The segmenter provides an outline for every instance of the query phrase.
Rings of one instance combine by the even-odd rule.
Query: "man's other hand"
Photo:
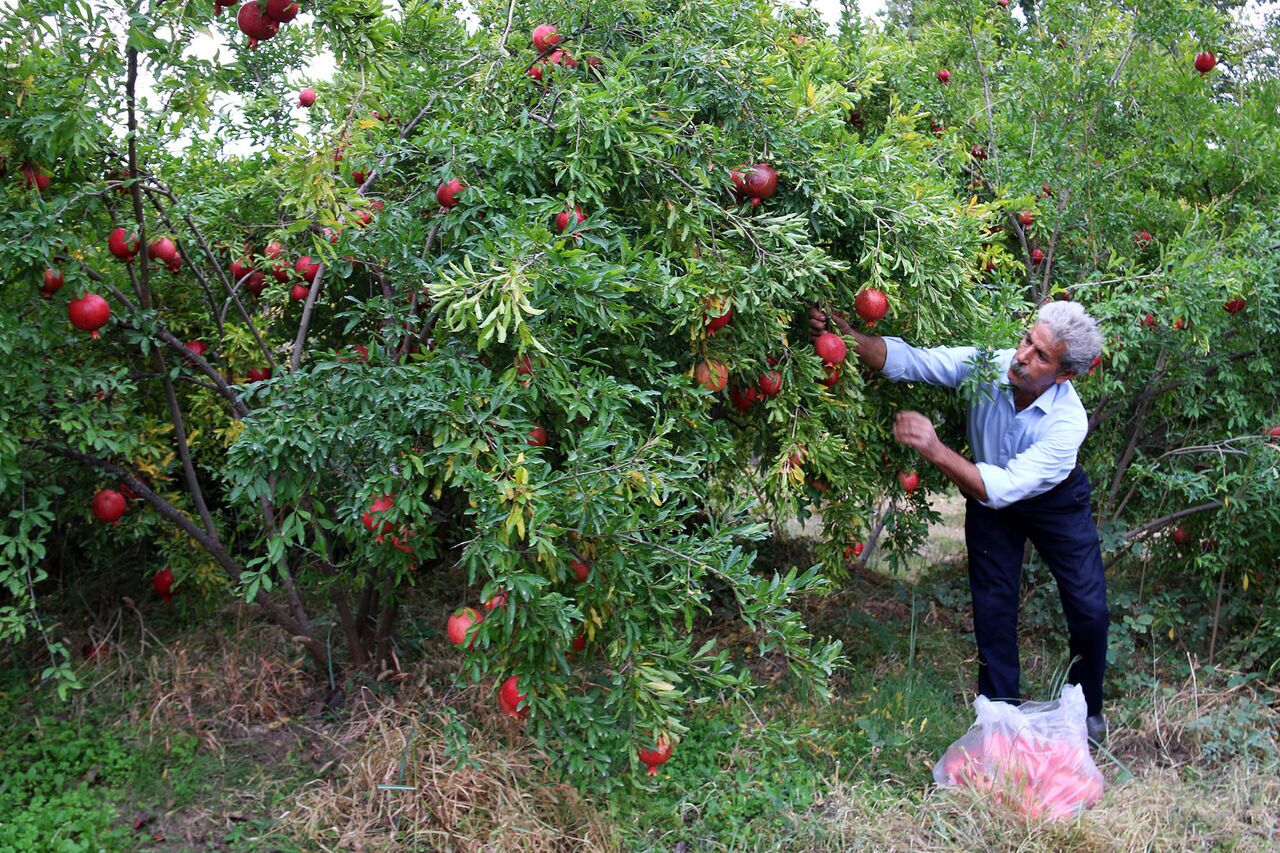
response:
[[[829,331],[828,322],[832,323],[839,329],[841,334],[848,336],[853,336],[853,329],[843,316],[834,312],[828,315],[816,306],[811,306],[808,310],[808,317],[811,336],[815,340],[821,335]]]
[[[919,412],[911,411],[901,411],[896,416],[894,427],[894,436],[899,443],[917,449],[927,460],[940,443],[933,425],[929,419]]]

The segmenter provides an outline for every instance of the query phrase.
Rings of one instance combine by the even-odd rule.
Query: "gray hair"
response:
[[[1045,325],[1057,341],[1065,343],[1066,347],[1060,359],[1061,370],[1073,371],[1078,374],[1084,374],[1090,367],[1095,358],[1101,354],[1103,339],[1096,320],[1087,315],[1080,304],[1070,301],[1055,301],[1046,304],[1039,309],[1037,320]]]

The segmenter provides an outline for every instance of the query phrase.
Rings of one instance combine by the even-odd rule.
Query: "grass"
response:
[[[11,724],[0,736],[0,850],[260,851],[597,850],[1263,850],[1280,848],[1280,773],[1276,692],[1254,677],[1196,666],[1179,671],[1160,657],[1113,666],[1111,759],[1099,759],[1109,785],[1102,804],[1067,824],[1028,823],[981,800],[933,787],[930,768],[948,744],[969,726],[973,655],[963,571],[945,563],[930,574],[912,570],[910,581],[865,572],[853,576],[836,595],[806,603],[808,624],[845,642],[851,666],[834,677],[831,702],[800,697],[774,670],[760,673],[768,686],[752,704],[727,700],[699,707],[675,756],[654,780],[640,775],[607,795],[560,781],[554,757],[534,749],[520,726],[498,714],[485,688],[455,688],[438,632],[423,632],[420,661],[403,681],[353,685],[340,713],[324,710],[328,681],[310,678],[294,648],[244,608],[229,607],[204,629],[170,630],[171,638],[157,645],[151,626],[130,637],[117,628],[109,662],[85,666],[91,687],[63,706],[30,688],[25,671],[11,656],[0,704]],[[1026,607],[1025,663],[1030,696],[1051,695],[1064,664],[1052,600]],[[810,546],[794,541],[778,545],[793,559]],[[1145,646],[1128,636],[1121,647],[1140,657]]]

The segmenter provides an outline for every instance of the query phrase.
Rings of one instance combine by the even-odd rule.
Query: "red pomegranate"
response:
[[[252,42],[269,40],[278,32],[279,23],[265,13],[258,0],[249,0],[241,6],[237,15],[237,26]]]
[[[949,85],[951,78],[951,74],[948,69],[943,68],[938,71],[936,75],[938,81],[945,85]]]
[[[859,316],[866,322],[868,326],[872,326],[886,315],[888,307],[887,298],[883,292],[875,288],[868,288],[859,292],[855,300],[855,309]]]
[[[714,301],[709,299],[707,303],[708,311],[723,310],[723,312],[717,316],[711,316],[708,313],[707,328],[710,334],[714,334],[717,331],[730,323],[733,317],[733,309],[732,304],[727,303],[715,304]]]
[[[1227,314],[1234,315],[1246,309],[1246,300],[1242,297],[1237,297],[1226,302],[1224,306]]]
[[[272,375],[272,370],[268,367],[255,367],[247,370],[246,375],[246,379],[250,382],[257,382],[269,380]]]
[[[485,611],[490,612],[495,609],[505,607],[507,600],[507,594],[505,590],[502,590],[490,597],[483,605]]]
[[[1031,262],[1038,265],[1045,259],[1045,253],[1038,247],[1031,251],[1030,256]]]
[[[1181,526],[1180,526],[1173,531],[1172,538],[1175,545],[1182,546],[1191,541],[1191,533]]]
[[[192,340],[185,343],[189,351],[195,355],[203,358],[207,350],[206,344],[199,340]]]
[[[547,446],[548,441],[548,434],[545,428],[536,423],[529,433],[527,441],[530,446],[539,447]]]
[[[1153,241],[1153,235],[1149,231],[1142,229],[1137,232],[1133,238],[1134,243],[1138,245],[1141,249],[1147,246]]]
[[[389,533],[392,525],[387,521],[379,522],[377,515],[391,509],[394,505],[394,494],[386,494],[375,499],[368,509],[362,515],[362,522],[367,531],[377,534],[375,542],[381,544],[383,535]]]
[[[758,394],[757,390],[753,388],[735,386],[731,388],[729,394],[732,405],[740,412],[745,414],[757,398]]]
[[[97,330],[107,323],[110,318],[110,306],[104,298],[94,293],[88,293],[82,297],[72,300],[68,305],[68,317],[73,326],[81,330],[90,332],[90,337],[97,340],[100,336]]]
[[[1053,194],[1052,189],[1046,180],[1044,181],[1041,188],[1040,195],[1045,198],[1051,197]]]
[[[659,735],[655,740],[654,748],[640,748],[637,752],[639,760],[648,767],[647,775],[654,776],[658,775],[658,767],[666,762],[672,757],[673,747],[667,735]]]
[[[268,0],[266,5],[265,14],[271,19],[280,24],[291,22],[299,13],[300,9],[297,3],[292,0]]]
[[[301,256],[295,264],[295,270],[301,274],[303,278],[308,284],[313,283],[319,270],[320,265],[320,261],[312,262],[311,256]]]
[[[1032,211],[1024,209],[1017,214],[1017,220],[1023,228],[1028,228],[1034,223],[1034,215]]]
[[[710,391],[717,392],[722,390],[726,387],[728,379],[728,368],[722,363],[712,358],[699,363],[695,369],[695,379],[700,386]]]
[[[555,222],[557,232],[562,233],[566,231],[569,226],[571,215],[576,217],[576,223],[581,223],[585,221],[586,217],[581,208],[575,205],[572,212],[566,210],[561,212],[556,215]]]
[[[314,104],[317,98],[317,93],[313,90],[309,88],[305,88],[300,91],[297,105],[298,107],[309,108]]]
[[[132,260],[139,250],[139,242],[135,234],[128,232],[122,227],[118,227],[109,234],[108,246],[109,250],[116,258],[128,262]]]
[[[585,648],[587,641],[586,633],[584,629],[580,629],[571,642],[571,647],[573,651],[581,651]]]
[[[758,386],[759,394],[764,397],[771,397],[776,396],[780,392],[783,382],[782,375],[777,371],[767,371],[758,379]]]
[[[1150,313],[1144,315],[1143,319],[1140,321],[1142,326],[1149,328],[1155,328],[1160,324]]]
[[[536,63],[528,69],[527,74],[530,78],[536,81],[542,81],[543,76],[543,72],[541,63]]]
[[[731,170],[730,175],[735,187],[735,193],[740,201],[750,198],[753,206],[757,206],[774,195],[777,189],[778,177],[776,170],[769,164],[760,163],[753,165],[742,164]]]
[[[970,154],[972,158],[984,161],[988,158],[988,153],[984,145],[975,144],[971,146]]]
[[[26,189],[35,189],[41,193],[47,189],[50,184],[50,177],[45,173],[40,165],[28,162],[23,164],[20,170],[23,184]]]
[[[48,299],[63,286],[64,282],[63,275],[58,271],[51,268],[46,268],[43,275],[43,283],[41,287],[41,292],[44,298]]]
[[[840,375],[839,369],[836,365],[824,364],[824,370],[825,374],[824,378],[819,380],[820,383],[829,388],[838,383]]]
[[[589,563],[579,559],[575,559],[570,562],[570,567],[578,583],[584,582],[589,578],[591,571],[591,567]]]
[[[544,52],[560,42],[562,40],[555,25],[542,24],[534,28],[532,32],[532,40],[533,48],[540,53]]]
[[[91,506],[93,513],[98,520],[105,523],[116,523],[123,515],[126,508],[127,502],[124,496],[114,489],[101,489],[92,497]]]
[[[161,237],[151,243],[148,249],[148,256],[151,260],[155,260],[167,264],[171,264],[176,260],[180,260],[180,256],[176,245],[173,240],[167,237]]]
[[[455,206],[458,202],[456,196],[468,187],[458,178],[453,178],[445,182],[441,182],[436,191],[436,198],[441,207],[447,210]]]
[[[525,702],[528,697],[528,692],[520,693],[517,676],[510,676],[502,685],[499,692],[499,704],[501,709],[508,714],[523,720],[529,715],[529,707],[520,707],[521,703]]]
[[[290,289],[290,297],[292,301],[305,301],[310,293],[310,287],[304,284],[295,284]]]
[[[834,365],[843,361],[847,353],[847,345],[841,336],[827,331],[815,340],[815,350],[826,365]]]
[[[919,476],[915,470],[908,472],[899,471],[897,475],[898,482],[905,491],[909,493],[913,492],[919,486]]]
[[[155,592],[161,596],[165,604],[172,604],[172,587],[174,580],[174,576],[170,566],[166,566],[153,576],[152,584]]]
[[[1194,61],[1194,67],[1202,76],[1206,74],[1214,68],[1217,62],[1216,57],[1212,52],[1205,51],[1196,54]]]
[[[255,297],[259,297],[265,288],[265,273],[258,271],[252,271],[248,278],[245,282],[244,287],[252,293]]]
[[[863,543],[859,541],[848,547],[844,551],[842,556],[846,559],[851,559],[859,557],[864,549]]]
[[[473,608],[465,607],[454,612],[448,619],[446,631],[449,641],[456,646],[474,647],[475,637],[473,634],[469,643],[467,639],[467,635],[472,626],[483,620],[483,616]]]
[[[543,65],[562,65],[567,68],[572,69],[578,69],[579,63],[577,59],[563,50],[555,50],[546,57]]]

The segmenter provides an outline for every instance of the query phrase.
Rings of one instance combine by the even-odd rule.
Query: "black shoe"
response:
[[[1086,726],[1088,738],[1091,743],[1100,745],[1106,741],[1108,730],[1108,725],[1104,716],[1100,713],[1095,715],[1091,715],[1086,718]]]

